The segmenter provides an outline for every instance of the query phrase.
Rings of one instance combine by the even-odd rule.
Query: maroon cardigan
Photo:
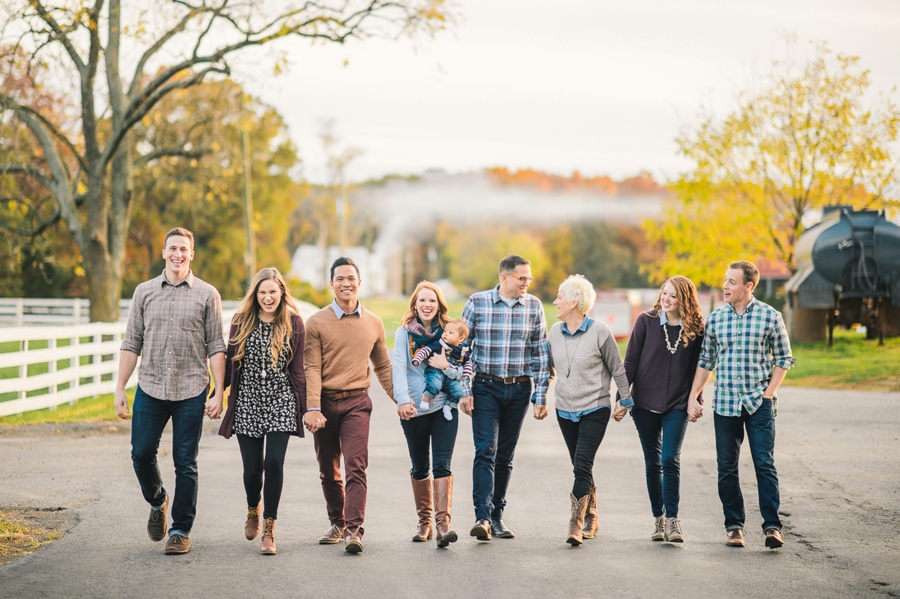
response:
[[[304,437],[302,418],[306,411],[306,380],[303,361],[305,332],[305,328],[302,319],[299,315],[291,314],[291,320],[293,331],[291,342],[292,356],[285,369],[289,377],[289,381],[295,396],[298,418],[298,430],[292,434],[300,437]],[[238,396],[240,377],[240,365],[235,366],[233,359],[237,348],[235,344],[229,342],[226,353],[225,389],[232,388],[228,397],[228,404],[218,434],[229,439],[233,433],[234,423],[234,409]],[[234,339],[237,331],[236,325],[232,322],[230,330],[229,340]]]
[[[682,339],[675,354],[671,354],[668,350],[660,320],[655,318],[656,310],[649,313],[641,313],[637,319],[627,346],[624,364],[626,375],[631,386],[635,408],[663,413],[674,409],[686,411],[703,339],[702,333],[696,337],[685,347]],[[699,401],[703,403],[702,392]],[[675,340],[670,337],[670,342]]]

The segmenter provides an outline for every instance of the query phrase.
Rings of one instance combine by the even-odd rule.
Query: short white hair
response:
[[[592,284],[583,275],[577,274],[568,277],[559,287],[559,291],[566,301],[577,301],[576,308],[580,314],[586,314],[591,311],[594,305],[596,297],[596,293]]]

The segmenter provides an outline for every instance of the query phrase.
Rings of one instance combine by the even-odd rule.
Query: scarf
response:
[[[417,317],[415,322],[410,322],[403,326],[407,330],[409,338],[409,355],[412,358],[418,350],[440,338],[443,333],[443,329],[439,324],[429,333],[424,327],[421,322]]]

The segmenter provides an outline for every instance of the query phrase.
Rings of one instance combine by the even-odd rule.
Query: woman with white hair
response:
[[[621,396],[620,404],[623,409],[632,405],[628,381],[614,336],[605,323],[591,319],[587,314],[593,307],[596,295],[592,285],[583,275],[572,275],[560,285],[554,304],[559,322],[553,325],[548,335],[552,364],[555,371],[555,404],[559,425],[570,455],[574,471],[574,484],[570,495],[571,513],[567,542],[574,547],[581,545],[583,538],[594,538],[598,528],[598,515],[595,486],[592,473],[594,460],[605,433],[611,414],[610,382],[614,379]]]

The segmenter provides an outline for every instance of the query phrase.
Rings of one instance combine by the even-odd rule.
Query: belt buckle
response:
[[[513,384],[517,382],[516,381],[517,377],[506,377],[502,379],[502,382],[507,385]]]

